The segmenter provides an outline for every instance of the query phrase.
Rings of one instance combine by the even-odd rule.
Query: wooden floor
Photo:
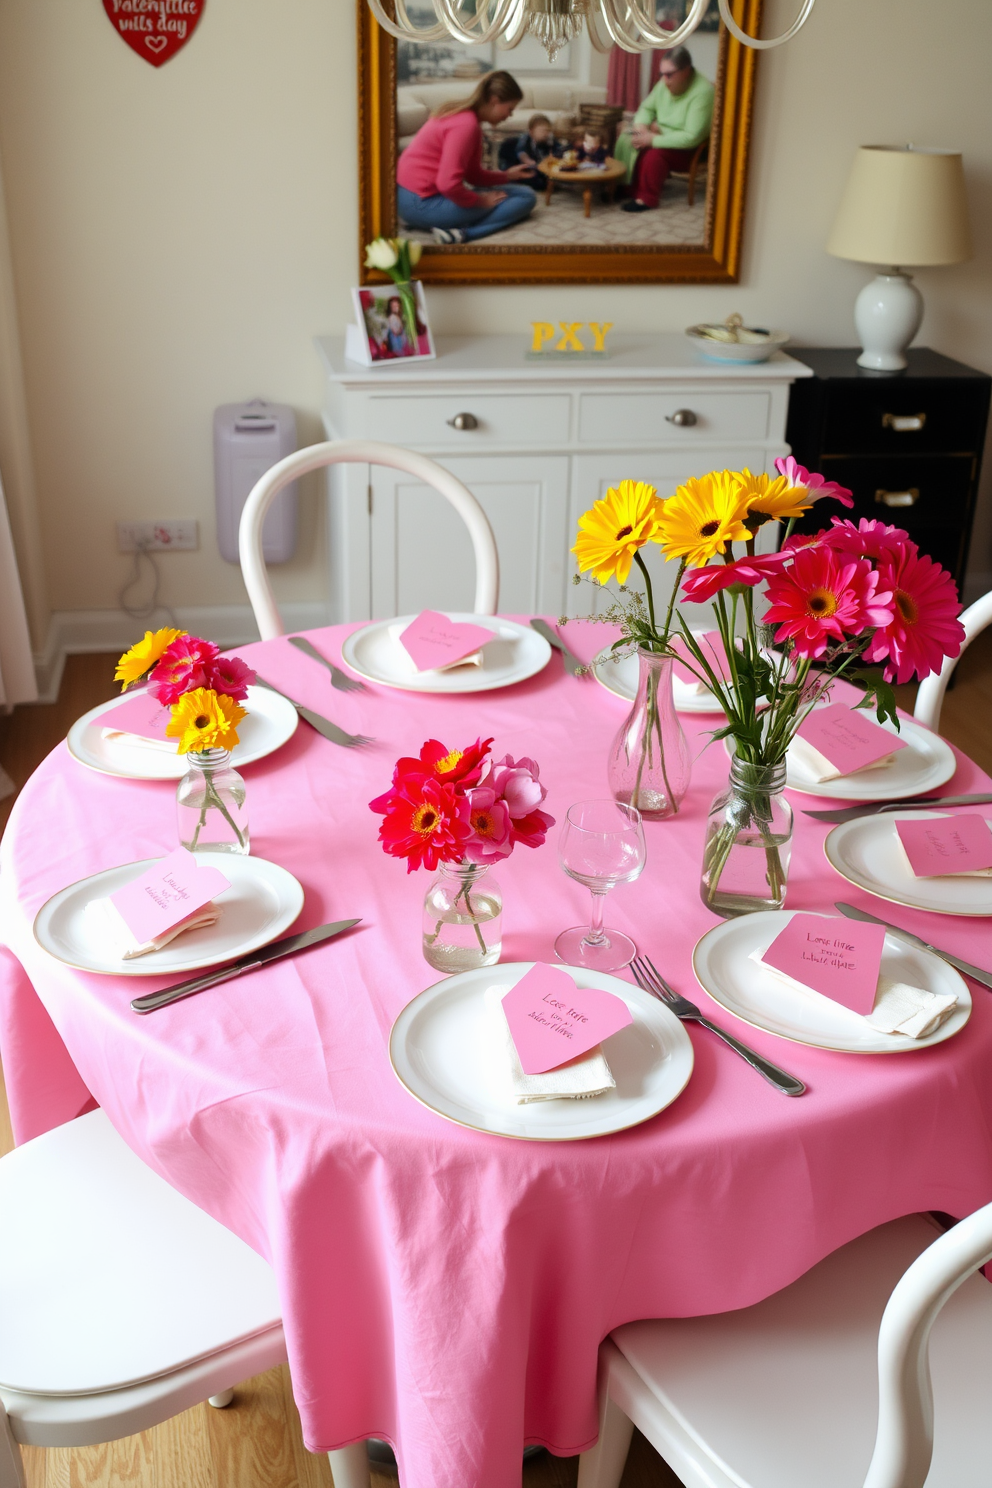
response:
[[[313,1457],[304,1449],[287,1370],[282,1367],[245,1383],[228,1409],[217,1411],[204,1404],[149,1432],[104,1447],[24,1451],[29,1488],[331,1488],[332,1480],[326,1457]],[[19,787],[63,737],[76,717],[114,694],[112,656],[77,656],[68,660],[58,703],[20,707],[0,722],[0,762]],[[992,630],[974,642],[960,664],[956,685],[945,702],[941,731],[992,774]],[[635,1434],[622,1488],[679,1488],[678,1481],[639,1434]],[[543,1454],[524,1465],[523,1488],[574,1488],[578,1459],[559,1459]],[[0,1152],[12,1147],[5,1099],[0,1085]],[[913,688],[900,688],[899,699],[903,708],[912,708]],[[373,1488],[390,1488],[396,1479],[373,1474]],[[5,823],[13,797],[0,803],[0,828]],[[466,1484],[463,1488],[487,1488],[486,1484]]]

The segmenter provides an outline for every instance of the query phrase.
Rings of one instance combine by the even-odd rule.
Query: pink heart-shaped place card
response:
[[[453,665],[475,652],[494,638],[494,631],[473,624],[453,621],[445,615],[427,610],[418,615],[400,635],[400,640],[419,671],[438,669]]]
[[[194,854],[181,847],[109,897],[140,946],[166,932],[230,887],[230,883],[219,870],[199,864]]]
[[[143,691],[99,715],[93,722],[103,729],[110,729],[156,740],[166,740],[168,736],[166,730],[172,718],[171,709],[161,703],[147,691]]]
[[[580,1056],[634,1020],[626,1003],[619,997],[598,989],[580,988],[564,970],[538,962],[503,998],[502,1007],[524,1074],[544,1073]]]

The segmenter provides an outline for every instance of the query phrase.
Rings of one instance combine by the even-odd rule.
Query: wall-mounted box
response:
[[[291,408],[257,399],[246,403],[219,406],[214,413],[214,457],[218,544],[223,559],[236,564],[239,560],[238,533],[243,506],[254,485],[274,464],[297,449],[295,417]],[[292,557],[296,547],[298,512],[298,490],[296,482],[276,497],[263,525],[263,554],[267,563],[283,563]]]

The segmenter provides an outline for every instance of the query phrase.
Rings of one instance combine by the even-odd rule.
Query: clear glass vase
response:
[[[180,844],[192,852],[223,852],[247,855],[250,851],[245,781],[230,764],[231,751],[216,748],[186,754],[187,770],[177,787],[177,809]]]
[[[468,863],[444,863],[425,894],[423,922],[423,953],[430,966],[447,973],[455,973],[495,964],[501,954],[501,923],[502,897],[498,884],[490,875],[488,866]]]
[[[786,778],[785,760],[770,766],[750,763],[736,757],[732,759],[729,786],[714,799],[707,822],[700,893],[705,905],[725,919],[752,912],[784,908],[793,830],[793,812],[783,794]]]
[[[608,765],[608,782],[614,798],[637,809],[646,821],[666,819],[676,814],[690,782],[691,768],[688,747],[674,704],[672,684],[672,659],[640,648],[638,690],[631,710],[612,743]]]

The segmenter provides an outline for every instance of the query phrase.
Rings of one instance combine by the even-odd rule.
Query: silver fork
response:
[[[704,1016],[696,1005],[676,992],[665,980],[647,956],[635,956],[630,966],[638,986],[664,1003],[682,1021],[694,1021],[713,1032],[755,1069],[775,1088],[790,1096],[800,1096],[807,1090],[803,1083],[766,1059]]]
[[[320,653],[305,637],[297,636],[289,636],[289,641],[302,652],[328,669],[331,675],[332,684],[336,689],[347,692],[358,690],[366,690],[362,682],[348,675]]]

